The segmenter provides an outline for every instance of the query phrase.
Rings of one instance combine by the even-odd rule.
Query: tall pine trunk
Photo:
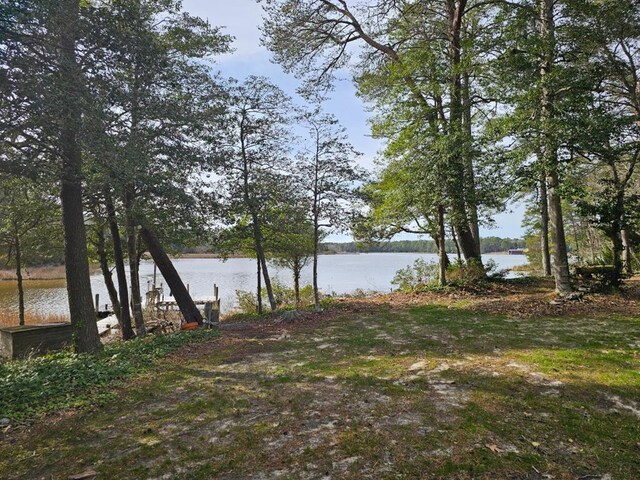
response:
[[[132,328],[128,289],[122,244],[119,227],[117,221],[114,203],[108,192],[105,197],[106,199],[107,217],[113,244],[114,261],[118,283],[118,287],[121,311],[121,324],[123,340],[128,340],[135,337],[135,333]]]
[[[544,177],[540,182],[540,193],[541,227],[541,249],[542,267],[543,275],[549,277],[552,275],[550,250],[549,243],[549,221],[548,196],[546,180]]]
[[[61,127],[59,142],[62,159],[61,182],[61,196],[65,245],[64,251],[69,309],[73,331],[74,344],[76,352],[95,352],[102,348],[97,329],[96,317],[91,290],[86,231],[84,220],[82,178],[82,155],[78,142],[83,108],[82,103],[83,89],[81,72],[76,59],[76,38],[78,37],[80,0],[61,0],[58,7],[59,49],[60,59],[59,72],[60,82],[66,89],[64,97],[60,95],[62,104]]]
[[[559,166],[557,142],[554,138],[552,122],[554,116],[553,101],[553,93],[550,86],[550,77],[555,56],[555,45],[554,0],[539,0],[540,28],[540,36],[545,45],[546,53],[540,65],[540,79],[542,86],[541,108],[542,112],[543,162],[546,173],[548,199],[549,217],[553,247],[553,270],[557,292],[561,294],[572,292],[569,268],[568,257],[561,200],[558,190],[559,186]]]
[[[191,323],[195,322],[202,326],[203,318],[201,313],[198,309],[174,266],[155,233],[148,226],[142,225],[140,231],[141,236],[153,259],[172,292],[181,313],[186,323]]]

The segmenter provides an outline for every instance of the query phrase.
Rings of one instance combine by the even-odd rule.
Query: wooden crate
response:
[[[0,328],[0,355],[6,358],[15,359],[24,358],[32,355],[42,354],[50,351],[62,349],[72,344],[72,327],[70,323],[57,323],[59,324],[38,325],[34,325]]]

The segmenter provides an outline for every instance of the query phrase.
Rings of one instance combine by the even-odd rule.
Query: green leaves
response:
[[[156,360],[176,350],[186,344],[206,341],[216,336],[215,332],[208,330],[201,330],[194,332],[182,332],[166,335],[141,338],[122,343],[116,343],[106,346],[104,352],[97,354],[75,354],[69,351],[60,352],[37,358],[0,364],[0,417],[19,419],[31,418],[41,414],[66,408],[83,406],[91,403],[96,398],[104,397],[109,388],[124,380],[154,367]]]

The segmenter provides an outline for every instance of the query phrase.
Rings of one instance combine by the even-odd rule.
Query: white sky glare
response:
[[[216,58],[217,65],[223,76],[236,78],[241,80],[250,75],[264,75],[288,94],[295,97],[295,92],[300,83],[296,78],[283,72],[282,67],[271,62],[272,54],[259,43],[261,34],[259,27],[262,23],[262,7],[254,0],[183,0],[183,8],[191,14],[207,19],[212,25],[225,27],[224,32],[234,37],[233,52]],[[346,128],[351,141],[355,148],[363,154],[360,160],[361,165],[370,170],[373,166],[376,155],[382,146],[381,142],[371,138],[368,122],[369,114],[361,101],[355,94],[355,88],[350,81],[344,80],[337,83],[331,97],[324,105],[325,110],[335,115]],[[497,227],[490,230],[482,229],[482,236],[522,237],[523,233],[521,225],[524,212],[523,205],[511,205],[508,212],[495,217]],[[351,240],[343,235],[332,235],[330,241],[345,241]],[[408,240],[416,236],[402,236]]]

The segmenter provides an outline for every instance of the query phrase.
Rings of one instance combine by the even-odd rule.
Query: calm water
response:
[[[322,292],[340,294],[351,293],[359,289],[367,291],[387,292],[392,289],[391,281],[397,270],[413,263],[416,258],[422,258],[428,261],[437,261],[437,256],[432,254],[396,253],[370,253],[364,254],[328,255],[319,257],[319,285]],[[184,282],[188,285],[194,299],[208,299],[213,297],[213,283],[219,286],[222,310],[226,312],[236,305],[235,290],[254,290],[256,282],[256,265],[254,259],[234,258],[224,262],[218,259],[175,259],[174,263]],[[26,291],[26,306],[28,311],[44,314],[64,315],[68,313],[65,285],[62,281],[30,282]],[[0,282],[0,312],[17,311],[17,302],[14,283],[10,282]],[[484,260],[493,259],[502,270],[526,263],[526,256],[484,255]],[[102,277],[99,273],[91,278],[93,293],[99,293],[101,304],[110,303]],[[146,261],[141,264],[141,283],[145,292],[153,277],[153,262]],[[282,282],[291,285],[291,272],[271,268],[272,276],[278,277]],[[303,271],[302,284],[311,284],[311,267]],[[158,284],[165,282],[158,272]],[[165,294],[168,300],[168,291],[165,286]]]

